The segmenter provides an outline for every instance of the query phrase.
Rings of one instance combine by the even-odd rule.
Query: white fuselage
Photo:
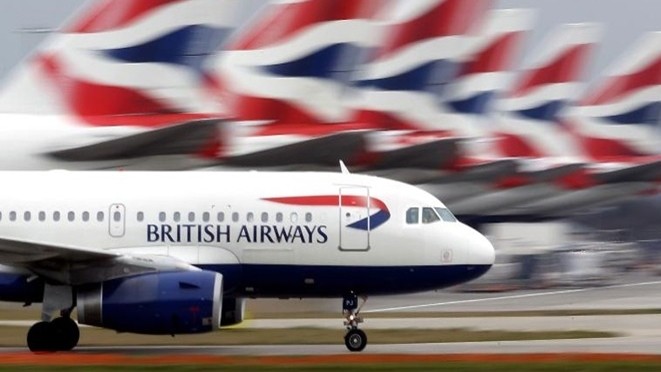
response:
[[[186,173],[151,172],[52,172],[3,172],[0,187],[0,238],[79,249],[102,250],[130,256],[168,256],[198,267],[222,272],[226,279],[226,290],[249,296],[333,296],[351,291],[380,294],[419,291],[443,287],[472,279],[486,271],[494,261],[493,247],[482,235],[461,223],[440,220],[425,224],[422,219],[407,223],[407,211],[417,207],[421,216],[424,208],[445,208],[441,202],[426,192],[405,184],[374,177],[335,173],[190,172]]]

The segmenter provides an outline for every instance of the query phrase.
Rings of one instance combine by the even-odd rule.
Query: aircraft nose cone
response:
[[[495,249],[489,240],[482,234],[475,230],[471,229],[469,248],[470,263],[474,265],[486,265],[490,266],[494,264],[495,260]]]
[[[477,232],[476,232],[478,236],[475,237],[470,253],[471,262],[475,265],[487,265],[492,266],[496,258],[496,251],[490,241],[483,235]]]

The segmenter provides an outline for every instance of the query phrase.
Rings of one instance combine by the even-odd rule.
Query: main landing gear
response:
[[[367,300],[367,297],[363,297],[363,303],[358,307],[358,298],[353,292],[343,297],[343,306],[344,324],[347,328],[347,332],[344,338],[346,347],[352,352],[360,352],[367,346],[367,337],[364,331],[359,329],[358,325],[363,322],[363,318],[358,315]]]
[[[30,350],[36,352],[69,351],[73,349],[78,343],[80,335],[79,329],[75,321],[70,318],[70,313],[62,311],[62,316],[57,318],[52,321],[41,321],[33,325],[29,330],[27,336],[27,343]]]
[[[70,316],[75,307],[74,290],[71,286],[63,285],[52,285],[47,283],[44,287],[44,295],[42,307],[42,321],[35,324],[29,329],[27,336],[27,343],[30,350],[34,352],[43,352],[66,351],[72,350],[78,343],[80,335],[79,329],[77,324]],[[51,320],[54,314],[59,314],[59,317]]]

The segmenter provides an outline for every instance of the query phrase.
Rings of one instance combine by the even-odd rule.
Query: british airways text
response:
[[[241,243],[252,243],[269,244],[284,243],[323,244],[328,241],[327,225],[292,225],[288,226],[272,225],[245,225],[239,226],[205,224],[147,224],[147,241],[151,243],[155,242],[164,243],[228,243],[232,242]]]

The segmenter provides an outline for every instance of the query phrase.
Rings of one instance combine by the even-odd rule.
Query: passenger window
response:
[[[73,222],[75,219],[75,212],[71,211],[69,211],[67,215],[68,220],[69,222]]]
[[[415,207],[413,208],[409,208],[406,213],[406,220],[407,224],[415,224],[419,223],[419,208]]]
[[[98,211],[97,214],[97,221],[99,222],[103,222],[105,217],[104,214],[104,212],[100,211]]]
[[[38,217],[39,221],[44,222],[46,218],[46,213],[44,211],[40,211],[38,215]]]
[[[180,212],[174,212],[173,216],[173,220],[176,222],[180,222],[181,218],[181,216]]]
[[[17,215],[15,211],[11,211],[9,215],[10,222],[11,220],[12,222],[16,220],[16,215]]]
[[[238,222],[239,220],[239,213],[237,212],[233,212],[232,215],[232,221],[234,222]]]
[[[309,213],[306,213],[305,217],[305,221],[309,223],[310,222],[312,222],[312,214],[308,212]]]
[[[261,215],[261,221],[264,223],[268,222],[268,213],[264,212]]]
[[[27,211],[25,211],[24,214],[24,219],[27,223],[28,222],[31,220],[31,212]]]
[[[141,211],[137,213],[137,220],[138,222],[142,222],[144,219],[144,213]]]
[[[247,222],[252,223],[254,220],[254,214],[252,212],[248,212],[250,213],[247,213]]]
[[[166,220],[166,213],[164,212],[159,212],[159,221],[161,222],[165,222]]]
[[[55,222],[59,222],[60,220],[61,215],[59,211],[55,211],[54,213],[53,211],[53,219]]]
[[[115,211],[113,214],[113,220],[116,222],[120,222],[121,220],[121,213],[119,211]]]
[[[210,220],[210,214],[209,212],[205,212],[202,214],[202,218],[203,222],[209,222]]]
[[[298,220],[298,214],[296,212],[292,212],[290,216],[290,220],[292,223],[296,223]]]
[[[276,222],[280,223],[283,222],[283,213],[278,212],[276,215]]]
[[[88,211],[84,211],[82,214],[82,219],[84,222],[88,222],[90,218],[90,215]]]
[[[194,222],[195,220],[195,213],[193,212],[189,212],[188,215],[188,221],[190,222]]]
[[[0,222],[2,219],[2,212],[0,212]]]
[[[425,207],[423,210],[422,217],[422,221],[424,224],[428,224],[440,221],[440,217],[436,214],[433,208]]]
[[[443,221],[450,222],[457,222],[456,218],[449,209],[445,208],[437,208],[439,207],[435,208],[436,211],[442,219]]]
[[[218,212],[217,217],[218,222],[223,222],[224,220],[224,212]]]

